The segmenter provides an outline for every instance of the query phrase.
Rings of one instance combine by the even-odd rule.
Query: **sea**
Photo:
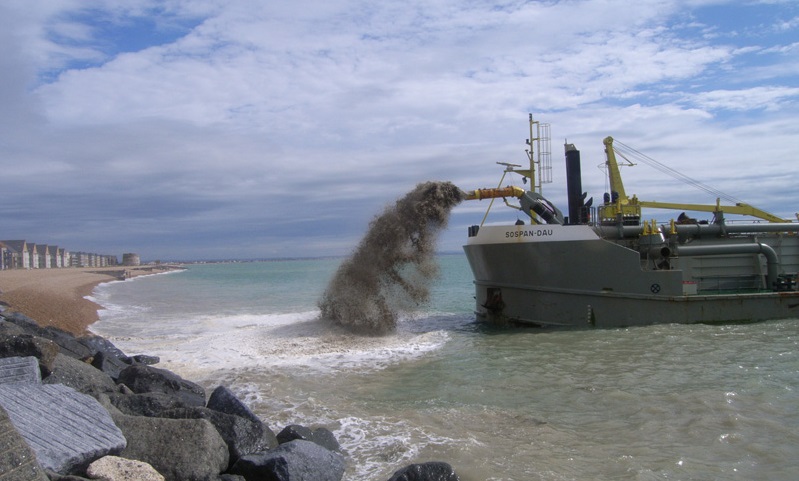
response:
[[[440,272],[428,303],[402,315],[396,331],[384,336],[355,335],[319,318],[318,302],[342,258],[191,264],[184,270],[99,285],[91,297],[104,308],[90,330],[111,340],[126,353],[159,355],[160,365],[210,390],[222,384],[238,395],[276,433],[289,424],[329,428],[339,440],[348,464],[344,480],[387,481],[397,469],[416,462],[443,461],[452,465],[462,481],[595,480],[796,480],[799,472],[799,319],[730,325],[690,325],[668,324],[620,329],[571,331],[491,327],[475,321],[472,277],[464,255],[437,255]]]

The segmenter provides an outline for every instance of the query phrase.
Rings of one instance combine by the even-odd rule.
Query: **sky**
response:
[[[572,143],[581,151],[583,190],[598,203],[606,189],[602,140],[608,135],[689,177],[787,219],[799,212],[799,3],[794,0],[582,0],[556,1],[410,0],[391,2],[368,0],[273,1],[233,0],[4,0],[0,7],[0,237],[106,254],[138,253],[143,260],[211,260],[347,255],[355,248],[373,218],[422,181],[452,181],[464,190],[498,186],[504,162],[527,163],[528,114],[551,127],[552,183],[543,184],[543,195],[567,212],[563,143]],[[715,203],[715,197],[677,182],[642,164],[621,168],[627,193],[652,201]],[[460,252],[469,225],[479,224],[489,203],[472,201],[457,206],[438,242],[441,252]],[[518,211],[494,206],[489,222],[515,220]],[[669,219],[678,212],[653,212],[652,218]],[[523,186],[518,176],[503,183]]]

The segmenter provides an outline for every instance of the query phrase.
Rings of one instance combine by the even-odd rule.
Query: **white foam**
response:
[[[145,353],[159,356],[164,367],[203,377],[209,376],[214,371],[267,367],[301,367],[318,373],[345,369],[378,370],[397,362],[421,356],[442,346],[449,337],[445,331],[417,332],[400,329],[391,335],[372,337],[356,335],[318,319],[318,310],[298,313],[259,315],[208,316],[191,320],[147,320],[139,323],[110,321],[97,324],[92,330],[107,337],[128,354]]]

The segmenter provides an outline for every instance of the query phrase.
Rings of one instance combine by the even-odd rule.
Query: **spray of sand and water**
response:
[[[369,334],[385,334],[395,329],[399,315],[428,301],[430,296],[430,284],[439,272],[434,256],[437,235],[447,224],[451,209],[463,200],[465,194],[451,182],[426,182],[419,185],[372,221],[366,234],[352,255],[341,265],[329,284],[319,304],[323,318],[360,333]]]

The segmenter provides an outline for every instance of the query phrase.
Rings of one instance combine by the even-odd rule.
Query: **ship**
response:
[[[530,166],[499,162],[503,169],[498,187],[463,192],[467,201],[489,200],[489,204],[481,224],[469,226],[464,250],[474,278],[476,319],[502,325],[522,325],[552,328],[617,328],[666,323],[740,323],[799,318],[799,291],[796,284],[799,267],[799,219],[785,219],[742,202],[720,202],[729,197],[642,154],[661,170],[718,196],[710,205],[646,201],[627,194],[621,179],[619,156],[626,162],[621,165],[636,165],[629,156],[639,152],[610,137],[603,139],[608,190],[597,205],[582,190],[580,151],[572,144],[564,144],[568,207],[567,216],[541,193],[542,184],[551,182],[550,126],[530,117],[526,152]],[[497,200],[518,211],[516,222],[500,224],[486,222],[490,211]],[[670,209],[677,218],[658,221],[644,217],[653,209]],[[525,188],[503,182],[507,175],[520,176]]]

